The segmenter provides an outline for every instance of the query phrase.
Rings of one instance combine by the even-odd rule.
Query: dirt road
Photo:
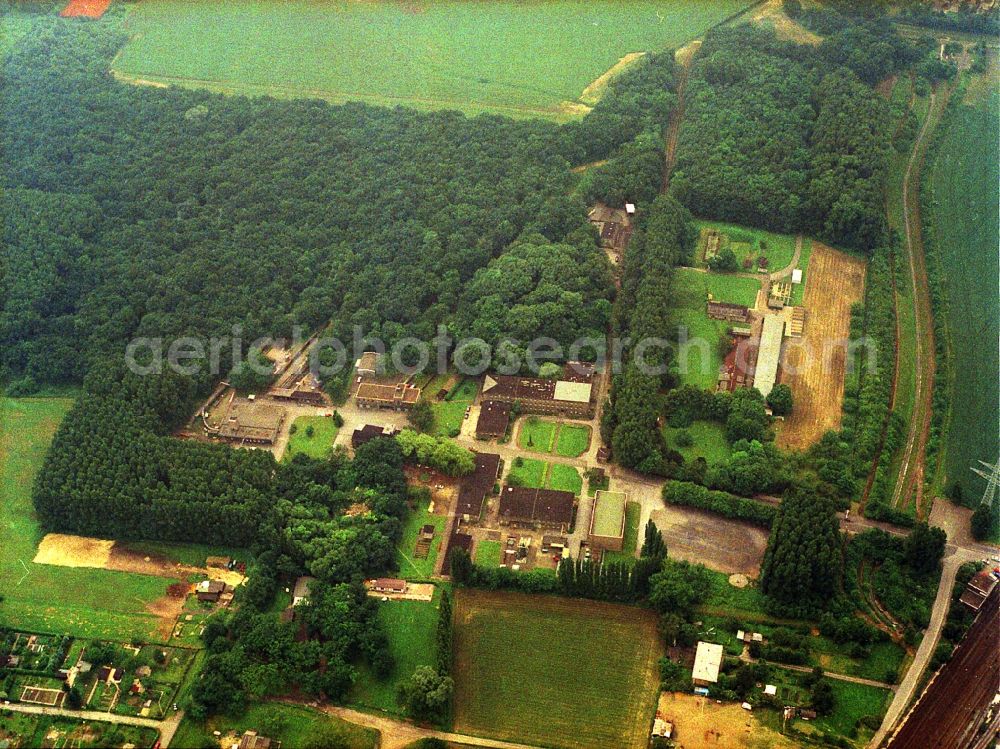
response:
[[[363,727],[379,730],[381,737],[380,749],[401,749],[423,738],[436,738],[449,742],[469,746],[485,747],[489,749],[538,749],[535,746],[457,734],[425,728],[387,716],[368,713],[344,707],[326,705],[318,708],[326,713]]]
[[[665,153],[662,192],[668,192],[669,186],[669,180],[676,161],[676,150],[681,124],[684,118],[686,86],[692,62],[701,45],[701,41],[697,40],[678,51],[676,55],[676,59],[680,67],[677,90],[677,104],[672,114],[665,136]]]
[[[904,246],[910,271],[908,280],[914,308],[915,347],[913,352],[915,380],[914,387],[914,406],[905,443],[900,458],[900,468],[891,503],[893,507],[904,508],[915,491],[918,516],[923,517],[926,511],[923,495],[925,454],[930,422],[935,368],[935,355],[933,321],[922,238],[919,204],[920,173],[932,133],[948,100],[948,89],[931,93],[928,114],[913,146],[904,176],[902,193],[905,242]]]

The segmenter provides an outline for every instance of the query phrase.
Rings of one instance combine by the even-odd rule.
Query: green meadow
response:
[[[751,5],[745,0],[636,0],[627,4],[611,0],[494,0],[486,4],[457,0],[399,2],[347,0],[238,0],[224,3],[199,3],[188,0],[162,0],[132,4],[127,21],[131,40],[114,61],[114,73],[125,79],[200,87],[228,93],[290,97],[315,97],[337,102],[359,100],[378,105],[404,105],[428,109],[458,109],[472,114],[487,111],[511,115],[565,118],[579,114],[585,88],[629,53],[676,48],[703,34],[705,30]]]
[[[4,597],[0,610],[0,626],[69,634],[75,636],[128,640],[134,637],[159,641],[157,631],[160,620],[146,609],[148,604],[165,595],[170,579],[90,568],[72,568],[32,563],[39,542],[44,534],[34,515],[31,499],[31,488],[56,429],[73,403],[70,398],[41,398],[13,399],[0,397],[0,547],[0,584]]]

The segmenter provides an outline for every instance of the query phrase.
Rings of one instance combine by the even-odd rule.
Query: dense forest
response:
[[[829,36],[817,48],[779,40],[772,32],[747,26],[717,29],[708,35],[692,67],[684,120],[678,141],[677,166],[670,186],[678,199],[699,215],[787,232],[805,232],[841,246],[868,251],[885,241],[884,190],[889,148],[888,104],[873,93],[870,86],[922,56],[923,50],[902,40],[888,24],[854,24]]]

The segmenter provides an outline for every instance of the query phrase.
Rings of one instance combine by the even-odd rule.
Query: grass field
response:
[[[704,258],[704,239],[705,230],[716,230],[724,235],[719,249],[733,249],[742,270],[746,259],[750,259],[752,266],[751,270],[757,270],[757,260],[763,256],[767,261],[766,267],[770,271],[779,270],[789,265],[793,259],[795,246],[795,237],[787,235],[777,234],[758,229],[720,222],[699,220],[694,223],[702,235],[702,240],[698,243],[696,262],[700,267],[707,267]]]
[[[348,701],[365,707],[397,713],[402,712],[397,702],[397,691],[399,684],[409,678],[417,667],[423,665],[434,665],[436,642],[435,638],[440,600],[440,593],[437,589],[432,602],[397,600],[386,601],[379,604],[379,615],[385,626],[389,641],[389,648],[397,665],[387,679],[377,680],[366,666],[359,667],[359,675],[348,696]]]
[[[590,446],[591,434],[591,427],[562,423],[557,438],[555,450],[556,454],[565,457],[578,457],[588,450]]]
[[[34,516],[31,501],[31,486],[56,429],[72,404],[69,398],[8,399],[0,397],[0,523],[0,584],[4,597],[0,612],[0,625],[45,632],[67,633],[74,636],[129,640],[134,637],[159,641],[157,633],[161,621],[146,606],[165,595],[167,586],[175,581],[164,578],[87,568],[74,568],[32,564],[43,531]]]
[[[455,729],[462,732],[567,749],[645,748],[658,690],[657,658],[661,655],[655,615],[646,610],[587,601],[462,589],[457,593],[455,620],[456,687]]]
[[[831,715],[817,718],[814,723],[817,727],[846,736],[850,736],[858,720],[867,715],[883,716],[892,694],[889,690],[870,686],[829,679],[835,698],[835,706]]]
[[[310,457],[318,459],[325,459],[332,453],[334,441],[338,433],[338,429],[332,418],[321,416],[299,416],[293,423],[294,432],[290,436],[284,459],[290,459],[294,454],[303,453]],[[312,426],[312,437],[307,433]]]
[[[347,0],[241,0],[224,3],[195,3],[185,0],[134,4],[127,19],[131,40],[113,63],[114,73],[126,79],[200,87],[230,93],[320,97],[332,101],[362,100],[375,104],[457,109],[471,113],[487,111],[511,115],[565,118],[583,112],[584,89],[628,53],[675,48],[701,35],[706,29],[751,4],[745,0],[639,0],[626,4],[609,0],[541,0],[470,3],[459,0],[398,2]]]
[[[959,482],[966,497],[979,498],[986,483],[968,469],[979,459],[993,464],[1000,451],[997,372],[1000,365],[996,343],[999,335],[997,311],[1000,300],[997,286],[1000,233],[996,207],[996,189],[1000,176],[995,136],[1000,126],[1000,97],[991,85],[958,110],[930,167],[929,182],[933,197],[934,241],[939,251],[948,300],[948,322],[953,354],[952,369],[954,373],[951,419],[946,447],[945,468],[948,483]]]
[[[723,359],[720,349],[720,340],[726,335],[730,322],[709,319],[706,312],[707,293],[711,292],[714,299],[753,306],[760,284],[752,279],[729,275],[703,273],[693,269],[677,268],[674,273],[672,289],[674,297],[674,304],[671,310],[671,328],[686,327],[687,343],[681,346],[675,363],[681,383],[703,388],[714,388]]]
[[[543,488],[547,468],[547,464],[540,460],[529,458],[519,458],[520,464],[518,466],[518,459],[512,462],[510,471],[508,475],[508,480],[517,485],[534,488]]]
[[[402,537],[397,550],[397,562],[401,576],[406,579],[425,579],[433,575],[438,554],[440,549],[447,520],[445,516],[428,513],[428,505],[424,504],[409,514],[404,524]],[[421,528],[426,524],[435,525],[435,535],[430,545],[428,555],[423,559],[415,557],[415,550]]]
[[[554,447],[556,431],[559,426],[557,422],[542,420],[535,416],[531,416],[522,421],[518,434],[518,445],[521,449],[544,453],[550,453]]]
[[[464,379],[450,391],[448,400],[433,403],[433,409],[435,416],[435,435],[440,436],[455,436],[462,426],[467,408],[474,402],[478,389],[478,382],[474,379]],[[436,391],[428,391],[432,395]]]
[[[731,449],[725,435],[725,429],[722,424],[716,422],[699,420],[694,422],[684,430],[691,436],[692,442],[691,446],[682,447],[677,442],[677,435],[682,429],[668,427],[664,427],[662,431],[668,447],[682,454],[686,460],[692,460],[703,457],[709,465],[722,462],[731,456]]]
[[[582,491],[583,480],[578,470],[573,466],[561,464],[551,464],[546,481],[546,488],[572,492],[578,496]]]
[[[272,703],[252,704],[241,717],[236,718],[220,715],[213,716],[204,722],[198,722],[186,717],[182,722],[170,745],[180,747],[213,746],[219,745],[219,739],[212,736],[214,730],[224,734],[234,733],[239,736],[246,730],[254,729],[271,738],[282,742],[282,746],[293,747],[306,745],[311,736],[324,725],[332,726],[334,735],[339,737],[349,749],[375,749],[378,745],[378,735],[376,731],[360,727],[305,707]]]
[[[477,543],[475,553],[475,563],[485,568],[500,567],[502,558],[502,550],[500,541],[492,541],[482,540]]]

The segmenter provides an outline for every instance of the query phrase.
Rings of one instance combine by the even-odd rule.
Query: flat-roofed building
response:
[[[591,519],[588,540],[592,548],[608,551],[621,551],[623,547],[623,542],[626,519],[626,505],[627,495],[622,492],[616,492],[597,490],[595,497]]]
[[[723,658],[723,645],[698,641],[692,676],[693,681],[696,685],[717,684]]]
[[[419,399],[422,390],[407,383],[398,383],[394,385],[363,382],[358,385],[356,396],[357,405],[364,408],[387,408],[399,410],[407,410],[412,408]]]
[[[766,397],[772,390],[776,382],[781,352],[781,348],[784,330],[784,319],[777,315],[769,315],[764,317],[754,373],[753,386]]]
[[[502,525],[509,525],[556,530],[565,534],[572,523],[575,500],[575,496],[572,492],[548,489],[539,489],[523,487],[505,486],[501,493],[499,511],[499,520]]]

